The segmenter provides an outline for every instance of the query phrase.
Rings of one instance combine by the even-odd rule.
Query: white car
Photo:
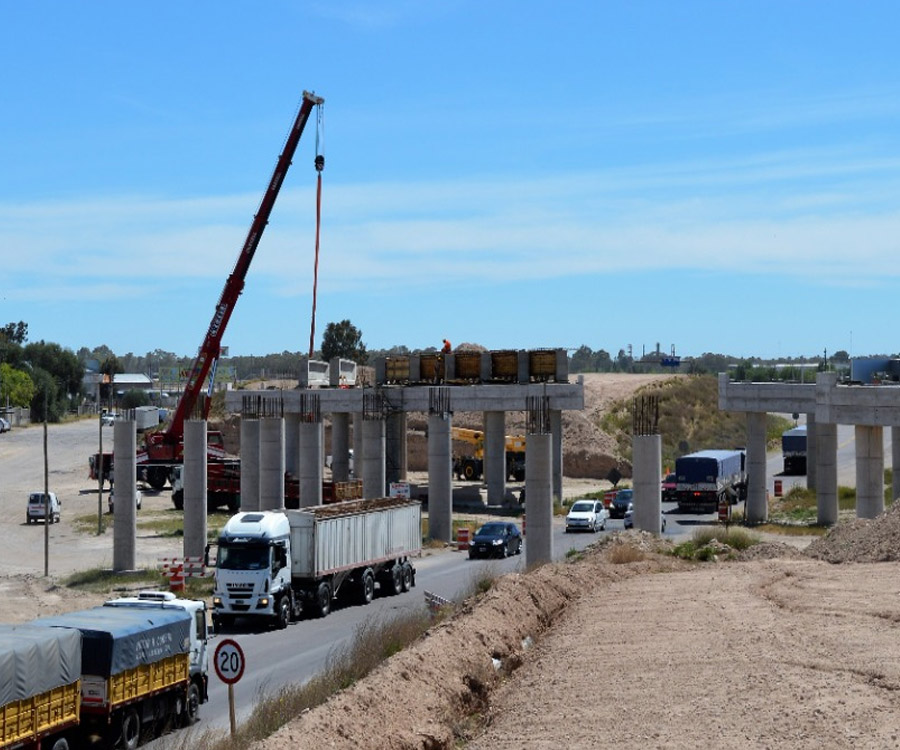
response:
[[[582,499],[575,502],[570,509],[566,517],[565,532],[576,531],[589,531],[593,533],[599,530],[605,530],[609,513],[601,500]]]
[[[114,513],[114,506],[115,502],[114,497],[114,488],[110,490],[108,498],[108,503],[109,513]],[[135,492],[136,500],[136,509],[140,510],[142,506],[142,494],[140,489],[136,488]]]
[[[0,433],[6,432],[10,430],[11,428],[10,422],[6,418],[0,417]]]
[[[43,492],[33,492],[29,494],[26,519],[28,524],[35,523],[40,520],[44,520],[49,516],[49,523],[58,523],[60,520],[61,504],[57,496],[54,492],[49,492],[46,500]]]
[[[107,412],[106,412],[101,415],[101,426],[113,426],[116,418],[116,414]]]

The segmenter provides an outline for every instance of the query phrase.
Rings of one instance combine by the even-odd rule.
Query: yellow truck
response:
[[[81,636],[77,631],[57,630],[26,624],[22,625],[0,625],[0,749],[25,748],[33,749],[66,750],[70,747],[67,733],[80,725]]]
[[[484,466],[484,431],[458,427],[451,427],[451,435],[454,440],[461,441],[473,447],[472,455],[464,455],[454,458],[453,465],[453,473],[460,479],[476,481],[482,477]],[[522,481],[525,476],[525,436],[507,436],[505,440],[507,479],[511,478],[517,481]]]
[[[72,747],[93,746],[134,750],[143,736],[192,722],[200,703],[206,699],[206,674],[205,651],[199,674],[195,661],[198,616],[185,608],[161,602],[156,607],[129,603],[124,606],[104,606],[35,620],[27,626],[33,642],[65,642],[72,650],[64,654],[47,646],[38,673],[59,674],[52,687],[24,682],[20,695],[8,696],[19,703],[2,706],[0,750],[25,747],[41,750],[67,750]],[[13,673],[0,662],[0,681],[6,684]],[[9,635],[9,643],[26,641],[20,633]],[[205,649],[206,632],[204,621],[200,636]],[[56,690],[49,700],[43,696],[47,690]],[[34,716],[23,722],[22,718],[29,710]],[[72,702],[71,692],[79,699]]]

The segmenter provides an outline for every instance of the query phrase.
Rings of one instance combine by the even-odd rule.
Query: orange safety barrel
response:
[[[185,591],[185,586],[184,569],[181,563],[170,568],[170,591]]]
[[[469,527],[460,527],[457,531],[457,546],[458,550],[469,550],[470,532]]]
[[[778,479],[774,479],[774,494],[777,498],[782,496],[782,481]]]

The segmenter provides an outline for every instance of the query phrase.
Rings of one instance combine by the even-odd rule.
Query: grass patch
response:
[[[615,544],[607,551],[607,558],[610,563],[615,564],[624,564],[641,561],[647,558],[644,551],[632,544],[625,543],[623,544]]]
[[[64,579],[63,584],[69,588],[97,593],[107,593],[126,586],[130,587],[137,583],[146,583],[154,587],[168,588],[168,579],[163,576],[159,570],[153,569],[141,569],[125,572],[119,572],[101,568],[93,568],[83,571],[79,571]]]
[[[98,514],[90,514],[80,515],[73,518],[72,523],[75,530],[80,533],[97,535],[98,531]],[[100,525],[100,533],[103,534],[111,525],[111,518],[105,513],[100,515],[99,523]]]
[[[761,538],[757,535],[741,528],[729,527],[705,527],[695,531],[691,539],[680,544],[675,547],[672,554],[683,559],[705,561],[713,559],[718,553],[717,548],[711,544],[715,540],[722,544],[738,551],[746,549],[760,542]]]
[[[769,522],[754,527],[757,531],[777,534],[785,536],[793,536],[797,537],[812,536],[824,536],[829,531],[830,527],[811,523],[809,524],[799,524],[795,523],[787,524],[781,524],[773,522]]]

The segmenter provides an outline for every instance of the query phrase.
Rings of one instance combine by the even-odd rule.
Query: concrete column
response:
[[[296,477],[298,473],[300,451],[299,448],[299,437],[300,413],[285,413],[285,471]]]
[[[651,435],[637,435],[633,437],[633,449],[634,525],[636,529],[647,531],[657,534],[661,534],[661,485],[660,481],[661,459],[661,436],[657,434]]]
[[[260,509],[260,419],[242,417],[240,428],[240,449],[241,463],[240,486],[242,511],[256,511]]]
[[[260,510],[280,510],[284,508],[285,442],[284,437],[284,419],[280,417],[264,417],[259,420],[260,445],[259,464],[259,500]]]
[[[900,427],[891,427],[892,457],[892,497],[895,502],[900,498]]]
[[[297,428],[298,439],[297,454],[298,470],[296,474],[299,486],[299,508],[322,505],[322,490],[324,455],[324,437],[323,424],[319,422],[306,422],[298,421]]]
[[[551,562],[553,557],[552,521],[553,517],[552,478],[552,434],[527,434],[526,439],[526,497],[525,501],[527,542],[525,548],[526,568]]]
[[[403,411],[389,413],[385,423],[386,469],[386,479],[387,483],[407,480],[407,413]]]
[[[126,418],[115,420],[113,440],[115,460],[113,466],[113,482],[115,491],[113,537],[113,570],[118,571],[134,570],[136,566],[136,485],[137,481],[136,462],[136,425],[132,412],[126,411]]]
[[[806,463],[807,485],[807,489],[816,489],[818,476],[817,475],[817,440],[818,436],[816,419],[814,413],[810,413],[806,415],[807,433],[807,450]]]
[[[427,449],[428,453],[428,502],[429,538],[450,543],[452,539],[452,444],[451,434],[452,417],[439,414],[429,414],[428,421]]]
[[[184,557],[200,557],[204,555],[207,539],[207,494],[208,488],[207,467],[207,420],[188,419],[184,423],[184,455],[183,478],[184,488],[183,553]]]
[[[350,415],[346,413],[335,413],[331,415],[332,420],[331,443],[332,467],[332,479],[336,482],[343,482],[348,481],[350,476],[349,459],[349,427]]]
[[[505,499],[507,474],[506,467],[505,432],[505,413],[501,411],[487,411],[483,413],[484,435],[484,476],[487,488],[487,501],[489,505],[502,505]]]
[[[837,523],[839,507],[838,492],[837,453],[838,449],[837,432],[837,425],[826,423],[818,423],[816,427],[817,437],[816,464],[816,472],[817,484],[816,490],[817,506],[817,522],[822,525],[832,525]]]
[[[856,514],[858,518],[874,518],[884,511],[884,461],[883,426],[855,425],[856,449],[856,483],[857,489]]]
[[[380,498],[386,496],[385,436],[385,421],[381,419],[362,419],[362,463],[363,497],[367,499]]]
[[[362,412],[357,412],[352,415],[352,443],[354,454],[354,467],[353,472],[356,479],[362,479],[363,443]]]
[[[519,350],[517,353],[517,381],[521,384],[530,382],[530,356],[528,350]]]
[[[748,479],[748,496],[745,505],[745,517],[748,523],[754,524],[763,523],[768,519],[767,475],[766,468],[766,412],[747,412],[747,457],[746,464]]]
[[[551,450],[552,454],[552,493],[555,501],[561,502],[563,495],[563,470],[562,449],[563,445],[562,410],[550,410],[549,413],[552,442]]]

